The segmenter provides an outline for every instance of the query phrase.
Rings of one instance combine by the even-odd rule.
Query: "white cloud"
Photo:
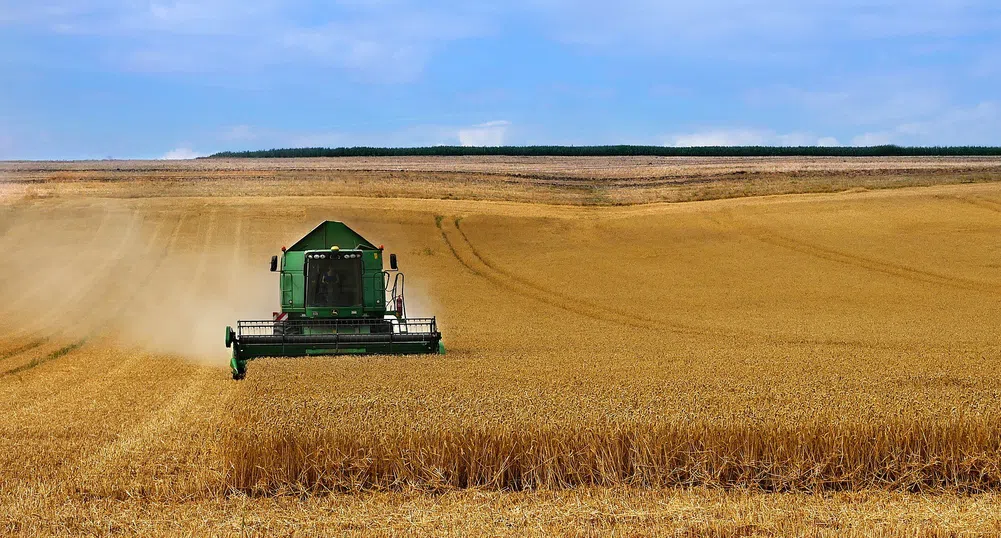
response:
[[[678,134],[667,137],[666,145],[678,147],[707,146],[831,146],[839,144],[836,138],[830,137],[818,137],[805,133],[796,132],[784,134],[780,134],[770,130],[750,129],[716,129],[684,134]]]
[[[160,159],[165,160],[181,160],[192,159],[204,156],[203,154],[198,153],[187,147],[179,147],[164,154]]]
[[[512,124],[508,121],[500,120],[498,121],[493,121],[458,130],[458,138],[462,146],[503,146],[508,128]]]

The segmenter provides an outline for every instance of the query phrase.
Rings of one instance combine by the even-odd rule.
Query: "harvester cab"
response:
[[[389,270],[384,269],[384,249],[371,243],[342,222],[326,221],[271,260],[271,271],[279,273],[280,307],[271,320],[239,321],[235,329],[226,327],[226,346],[232,349],[231,367],[234,379],[244,379],[248,361],[260,357],[295,357],[315,355],[445,353],[435,318],[407,318],[404,295],[405,279],[403,273],[398,271],[396,255],[390,254]]]

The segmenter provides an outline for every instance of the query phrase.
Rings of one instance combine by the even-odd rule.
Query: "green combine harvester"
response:
[[[271,272],[279,272],[281,309],[270,320],[238,321],[236,329],[226,327],[225,345],[232,350],[231,366],[234,380],[244,379],[248,361],[260,357],[296,357],[316,355],[363,354],[412,354],[445,353],[435,318],[406,318],[404,294],[404,274],[398,271],[396,255],[390,254],[389,270],[384,270],[383,247],[374,245],[340,221],[325,221],[289,248],[282,248],[281,261],[277,255],[271,258]]]

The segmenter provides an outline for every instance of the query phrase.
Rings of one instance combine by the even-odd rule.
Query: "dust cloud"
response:
[[[243,221],[219,218],[218,222],[196,212],[145,212],[116,201],[96,201],[80,204],[55,201],[46,203],[26,202],[0,208],[0,319],[9,337],[62,339],[110,339],[120,346],[138,348],[150,353],[176,355],[211,364],[225,365],[229,352],[224,346],[224,328],[240,319],[268,319],[278,303],[276,277],[267,270],[267,260],[249,259],[246,243],[241,243]]]
[[[432,294],[428,293],[426,289],[416,277],[406,274],[404,290],[405,300],[405,310],[408,318],[427,318],[435,316],[437,310]],[[401,271],[406,272],[406,268],[401,266]]]

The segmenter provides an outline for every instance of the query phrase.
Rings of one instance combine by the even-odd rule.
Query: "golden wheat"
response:
[[[19,197],[1,207],[0,316],[7,330],[0,338],[0,529],[7,533],[163,533],[242,532],[526,534],[578,533],[861,534],[999,532],[996,492],[1001,484],[1001,353],[995,327],[1001,311],[1001,192],[995,184],[598,208],[458,200],[397,200],[410,178],[386,186],[386,198],[259,197],[161,197],[164,189],[198,193],[198,182],[161,185],[149,177],[100,183],[93,198],[64,180],[48,182],[51,196]],[[324,217],[340,219],[401,255],[414,313],[438,315],[449,354],[429,357],[344,357],[254,361],[243,383],[229,381],[220,328],[241,318],[267,316],[273,307],[274,283],[264,261]],[[296,187],[326,189],[329,179],[305,178]],[[489,183],[482,198],[507,197],[501,186]],[[235,171],[226,188],[239,189],[246,172]],[[463,186],[442,175],[440,185]]]

